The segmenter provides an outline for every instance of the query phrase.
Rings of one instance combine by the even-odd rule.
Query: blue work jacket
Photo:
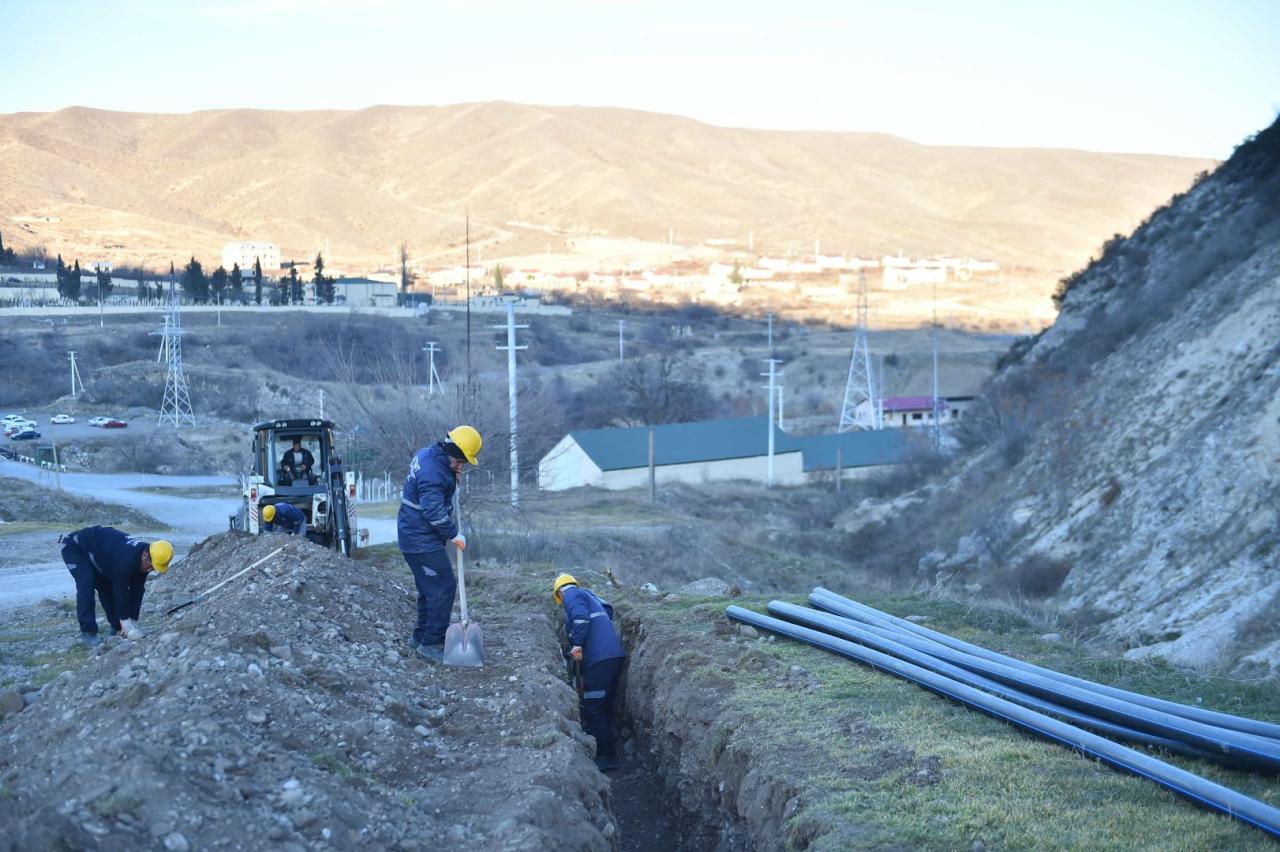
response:
[[[292,534],[297,534],[306,520],[304,513],[292,504],[285,502],[274,503],[276,511],[275,521],[269,522],[264,522],[264,531],[271,532],[278,528],[283,531]]]
[[[612,623],[613,610],[610,605],[589,591],[576,586],[566,586],[561,591],[565,616],[565,627],[571,646],[583,647],[583,665],[587,666],[603,660],[625,657],[625,652]]]
[[[453,500],[457,484],[442,442],[417,451],[412,461],[403,487],[401,504],[397,519],[398,544],[402,551],[408,553],[430,553],[444,550],[447,543],[459,533],[453,514]]]
[[[67,537],[89,560],[95,571],[110,587],[116,615],[122,619],[138,619],[147,576],[140,571],[142,555],[148,550],[150,543],[136,538],[112,527],[92,526],[78,530]]]

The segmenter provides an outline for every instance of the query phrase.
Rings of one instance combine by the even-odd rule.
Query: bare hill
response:
[[[1276,469],[1280,462],[1280,297],[1280,127],[1279,121],[1244,145],[1214,174],[1155,215],[1128,239],[1112,241],[1100,259],[1068,280],[1056,324],[1012,351],[968,421],[970,440],[983,448],[958,463],[944,482],[914,495],[922,503],[880,525],[865,508],[845,520],[893,563],[915,566],[919,578],[985,592],[1040,597],[1077,624],[1126,647],[1131,658],[1158,658],[1241,675],[1280,676],[1280,576],[1275,567],[1280,538]],[[919,516],[941,519],[921,527]]]
[[[1127,230],[1213,162],[1198,159],[1046,149],[997,149],[926,146],[883,134],[768,131],[718,127],[681,117],[618,109],[533,106],[496,102],[438,107],[381,106],[357,111],[212,111],[175,115],[117,113],[83,108],[0,116],[0,230],[17,247],[39,244],[68,255],[159,264],[194,253],[211,259],[230,238],[257,238],[280,243],[286,256],[309,257],[328,240],[331,260],[346,267],[390,262],[394,246],[407,239],[415,256],[427,261],[461,242],[463,209],[470,207],[475,238],[491,241],[486,256],[537,251],[565,235],[592,233],[665,240],[670,227],[685,241],[755,234],[758,248],[809,248],[816,237],[826,248],[860,252],[964,253],[1042,270],[1076,268],[1109,234]]]

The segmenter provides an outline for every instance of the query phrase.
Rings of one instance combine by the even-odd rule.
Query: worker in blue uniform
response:
[[[413,575],[417,592],[417,622],[409,644],[429,662],[442,662],[445,636],[456,593],[456,583],[447,547],[451,545],[460,551],[465,549],[466,541],[454,517],[454,494],[466,466],[478,464],[477,456],[482,446],[481,436],[473,427],[464,425],[451,430],[444,440],[419,450],[412,459],[404,485],[397,520],[398,545]]]
[[[90,526],[59,537],[62,557],[76,585],[76,612],[83,644],[91,647],[100,644],[96,616],[95,593],[107,616],[113,635],[119,634],[129,639],[141,638],[144,634],[138,624],[147,576],[153,571],[161,574],[167,572],[173,553],[172,543],[162,540],[147,542],[111,527]]]
[[[307,524],[305,515],[301,510],[287,502],[281,502],[268,505],[262,510],[263,531],[268,533],[275,532],[298,535],[305,537]]]
[[[580,710],[584,729],[596,739],[597,749],[596,764],[603,771],[615,770],[621,766],[612,735],[612,713],[617,684],[625,658],[625,652],[613,624],[613,609],[609,604],[588,590],[580,587],[575,578],[568,574],[560,574],[553,583],[553,597],[565,611],[565,628],[569,643],[569,657],[581,664],[583,681],[581,688]]]

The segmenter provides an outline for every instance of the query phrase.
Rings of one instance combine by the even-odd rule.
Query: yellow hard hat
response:
[[[573,576],[566,573],[562,573],[555,578],[553,585],[553,597],[558,604],[563,604],[562,591],[563,587],[570,585],[578,585],[577,581]]]
[[[149,544],[149,552],[152,568],[158,573],[164,574],[167,571],[174,552],[172,544],[168,541],[164,540],[159,540]]]
[[[476,429],[466,424],[455,428],[446,434],[449,440],[459,448],[468,462],[473,465],[478,465],[477,456],[482,446],[482,438]]]
[[[262,512],[262,517],[265,522],[270,523],[274,521],[276,514],[276,509],[274,505],[267,505]]]

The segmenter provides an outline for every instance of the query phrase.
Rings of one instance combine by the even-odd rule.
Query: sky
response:
[[[236,107],[283,109],[362,108],[379,104],[445,104],[492,100],[619,107],[678,114],[719,125],[795,130],[879,131],[929,144],[1061,147],[1225,158],[1242,139],[1272,122],[1280,110],[1280,0],[1019,0],[883,0],[879,2],[596,0],[113,0],[0,0],[0,113],[55,110],[74,105],[126,111],[177,112]]]

